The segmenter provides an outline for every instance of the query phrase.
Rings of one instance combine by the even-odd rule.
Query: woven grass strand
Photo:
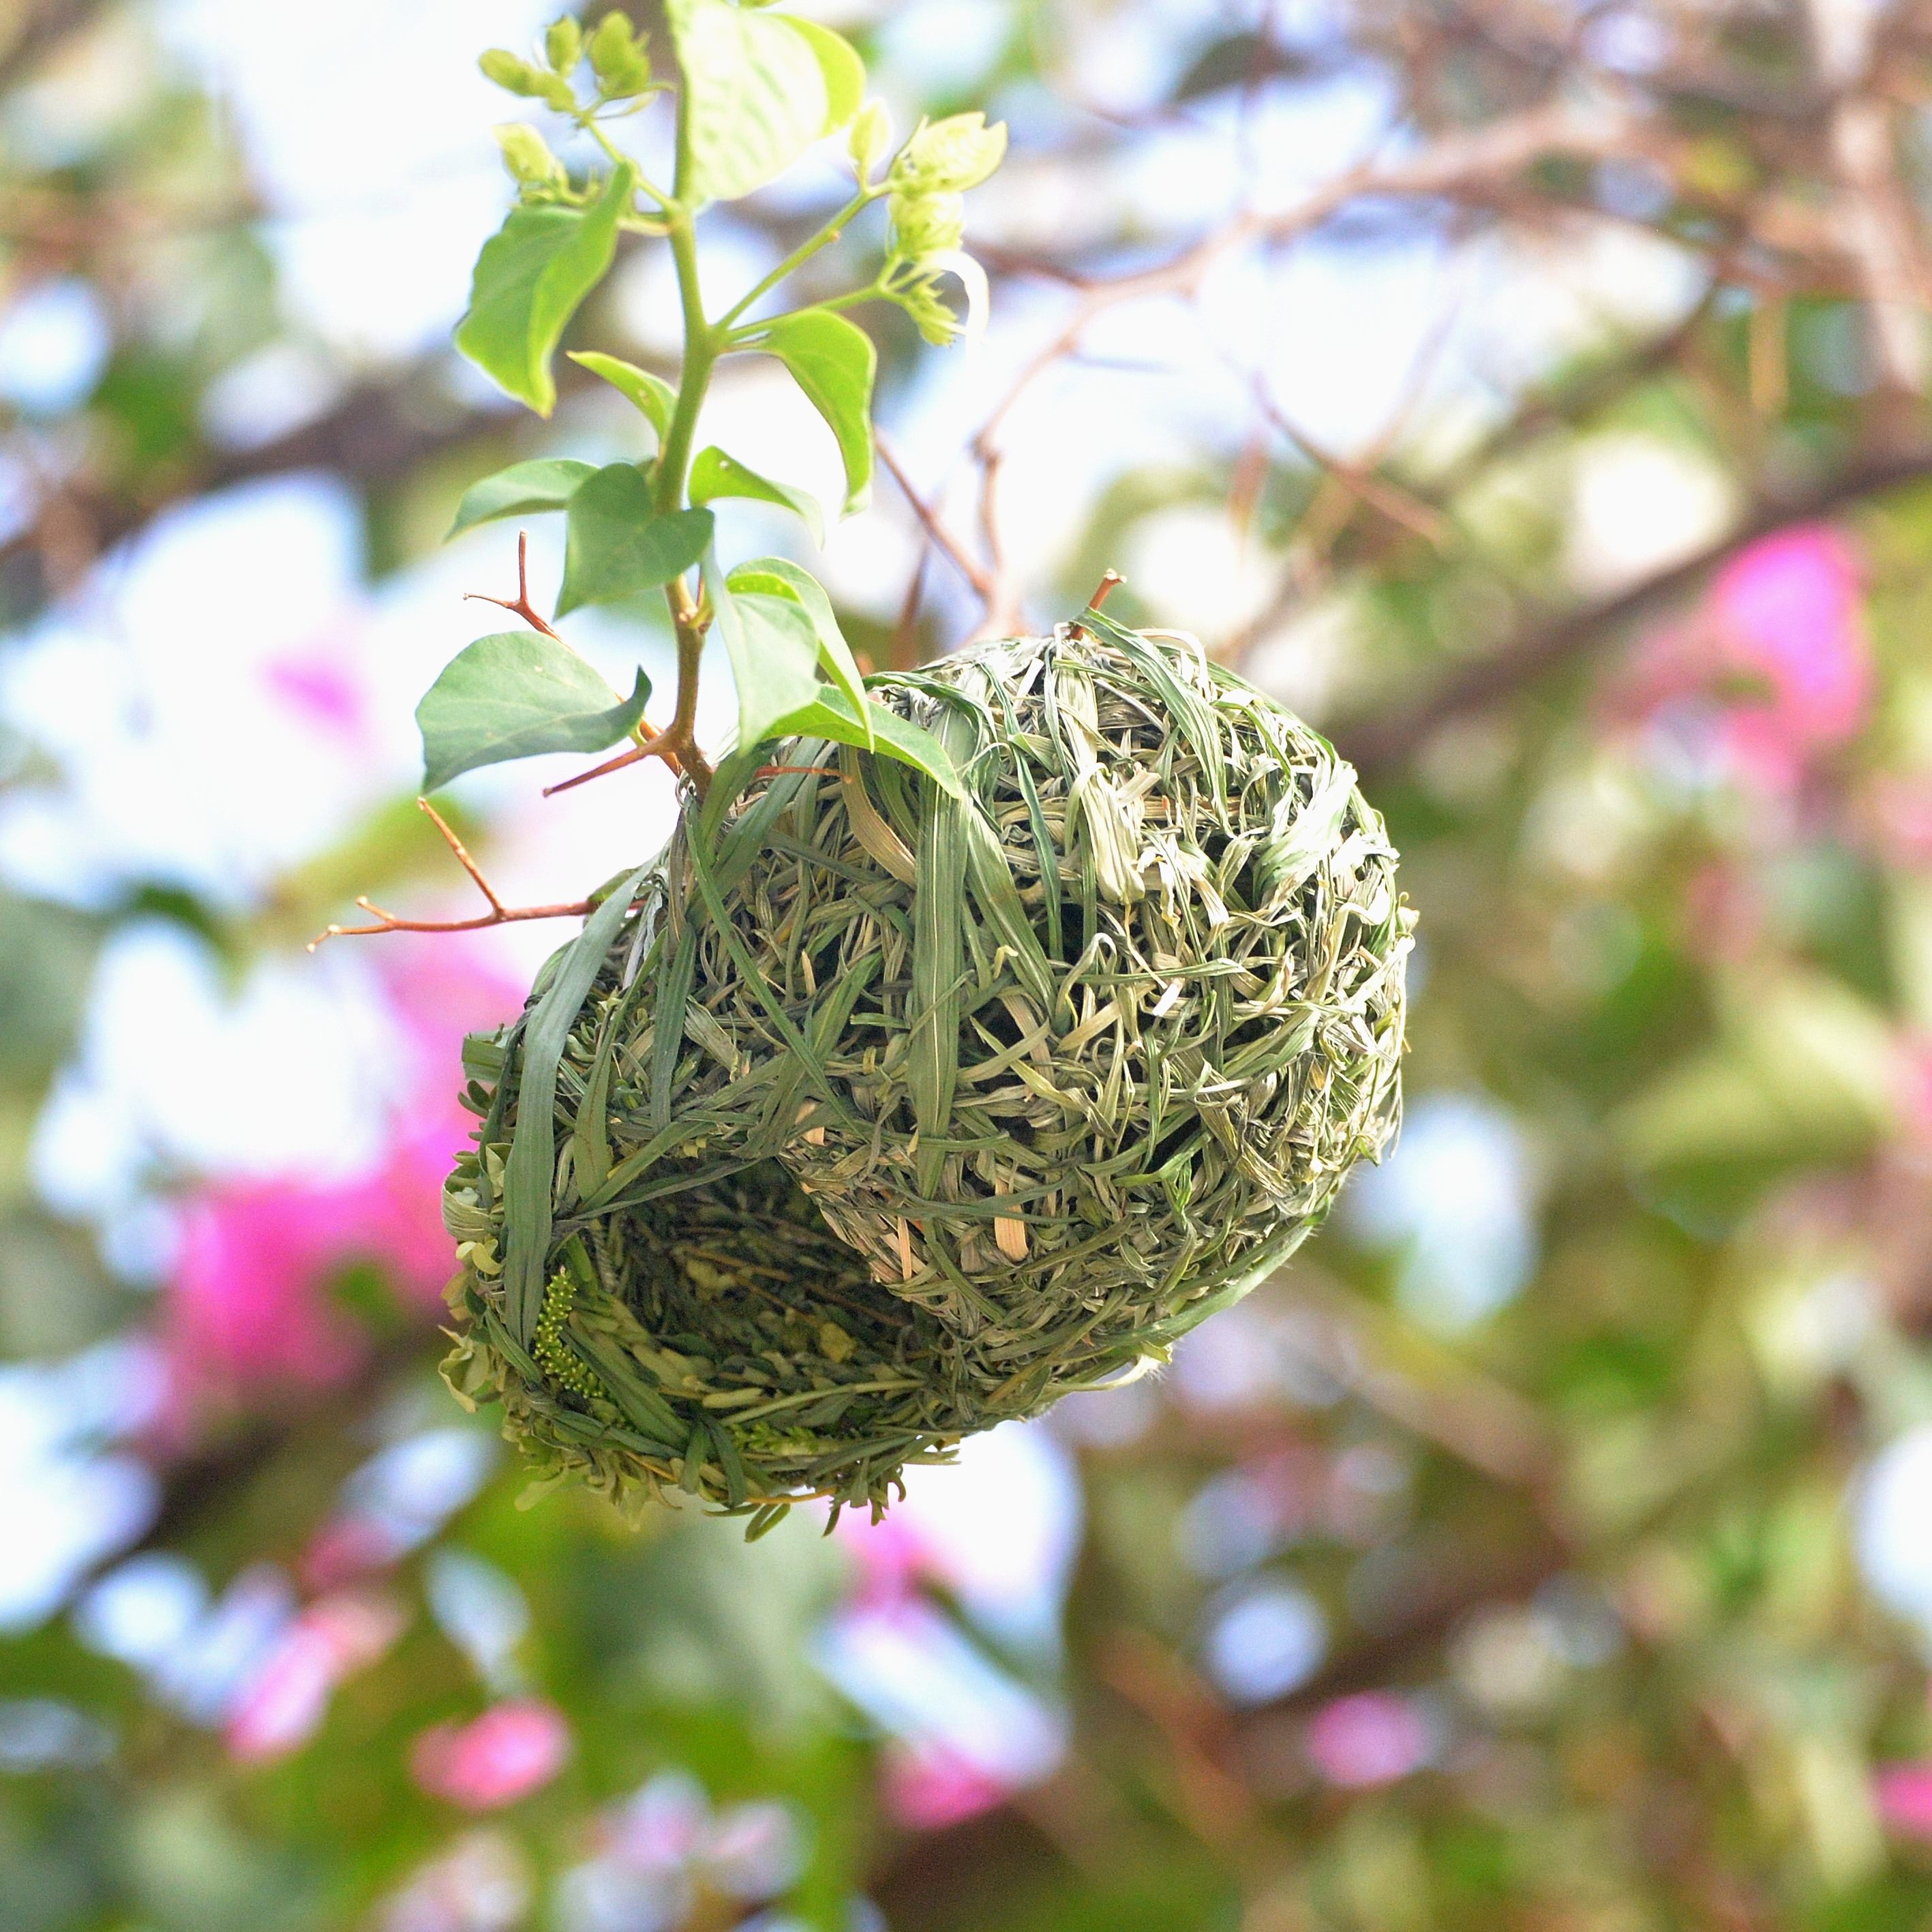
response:
[[[966,779],[963,803],[904,764],[800,740],[722,814],[688,808],[596,974],[557,1069],[549,1275],[538,1346],[524,1348],[504,1319],[502,1172],[515,1137],[522,1021],[475,1047],[471,1099],[485,1121],[445,1196],[466,1267],[453,1292],[460,1338],[446,1373],[466,1400],[502,1400],[507,1426],[549,1480],[580,1480],[627,1505],[680,1489],[766,1527],[783,1504],[811,1496],[882,1510],[907,1462],[941,1459],[962,1436],[1132,1371],[1276,1269],[1321,1220],[1352,1163],[1382,1154],[1399,1123],[1405,965],[1412,928],[1383,826],[1327,741],[1176,634],[1129,632],[1092,613],[1049,637],[988,644],[875,686],[875,695],[941,738]]]

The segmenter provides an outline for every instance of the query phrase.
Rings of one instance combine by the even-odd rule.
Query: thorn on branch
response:
[[[662,759],[674,772],[681,774],[685,766],[677,751],[674,748],[670,731],[653,734],[646,742],[627,747],[626,750],[590,770],[543,788],[542,796],[549,797],[574,788],[598,777],[655,757]]]
[[[483,601],[505,609],[520,617],[539,632],[561,641],[559,634],[536,610],[529,599],[527,579],[527,530],[519,530],[518,545],[518,588],[515,598],[507,600],[478,592],[465,592],[465,601]]]
[[[426,796],[418,798],[418,808],[432,820],[460,864],[482,892],[494,911],[504,913],[502,903],[456,834]]]

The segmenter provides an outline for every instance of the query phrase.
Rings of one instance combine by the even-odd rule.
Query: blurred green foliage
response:
[[[1240,154],[1341,87],[1366,89],[1399,153],[1438,154],[1449,185],[1339,197],[1317,244],[1339,274],[1370,275],[1384,250],[1426,243],[1526,312],[1539,302],[1592,312],[1556,352],[1537,356],[1457,320],[1428,380],[1390,369],[1396,419],[1343,460],[1260,405],[1232,425],[1213,352],[1178,372],[1084,364],[1069,338],[1057,369],[1114,384],[1121,411],[1183,401],[1186,446],[1098,478],[1055,580],[1017,586],[1035,614],[1077,609],[1100,569],[1148,553],[1162,518],[1201,520],[1194,588],[1132,572],[1111,610],[1184,623],[1305,707],[1359,761],[1422,916],[1408,1150],[1282,1280],[1204,1329],[1172,1375],[1082,1399],[1047,1425],[1076,1463],[1082,1524],[1058,1646],[1033,1647],[929,1568],[912,1598],[1040,1707],[1064,1708],[1057,1768],[921,1824],[895,1793],[896,1751],[826,1660],[827,1622],[883,1586],[858,1550],[794,1522],[748,1550],[730,1526],[668,1516],[643,1535],[580,1497],[515,1507],[520,1479],[493,1465],[409,1547],[332,1580],[318,1552],[385,1448],[453,1433],[482,1456],[434,1383],[438,1348],[367,1279],[338,1280],[362,1365],[326,1388],[266,1396],[188,1430],[152,1420],[123,1454],[152,1466],[154,1511],[122,1552],[218,1603],[274,1586],[310,1608],[345,1591],[393,1630],[280,1754],[254,1756],[56,1608],[0,1643],[0,1924],[24,1932],[661,1925],[698,1931],[790,1915],[826,1932],[1904,1932],[1932,1918],[1931,1508],[1913,1432],[1932,1422],[1932,446],[1922,401],[1926,98],[1932,20],[1916,4],[1849,44],[1833,10],[1646,6],[1553,13],[1473,0],[1365,0],[1292,20],[1084,0],[982,8],[996,30],[932,63],[886,9],[853,33],[904,109],[1010,121],[1004,208],[986,190],[994,340],[1179,253],[1220,218],[1210,190],[1176,196],[1182,149]],[[362,506],[372,571],[397,578],[422,563],[474,478],[516,458],[583,452],[509,421],[441,353],[331,349],[284,286],[232,114],[168,45],[164,9],[91,0],[0,8],[0,293],[77,284],[105,318],[100,366],[51,399],[1,382],[5,494],[26,505],[0,538],[0,707],[7,666],[166,506],[266,478],[321,472]],[[406,798],[373,812],[333,848],[220,902],[158,873],[71,904],[0,899],[0,1341],[7,1401],[96,1343],[154,1331],[167,1310],[136,1268],[49,1206],[35,1144],[46,1107],[82,1051],[97,951],[134,923],[193,934],[223,970],[298,956],[298,944],[359,892],[425,890],[442,848]],[[706,1877],[697,1852],[658,1916],[596,1917],[572,1876],[621,1830],[620,1807],[665,1774],[694,1778],[717,1821],[782,1800],[805,1848],[774,1895]],[[539,1695],[567,1724],[568,1762],[527,1796],[477,1816],[412,1769],[425,1732]],[[979,620],[936,556],[914,596],[839,614],[879,661],[956,642]],[[224,436],[224,382],[265,350],[327,365],[306,414]],[[528,1630],[480,1665],[440,1595],[452,1552],[508,1579]],[[1467,143],[1568,104],[1624,130],[1595,157],[1468,164]],[[1601,490],[1682,508],[1675,542],[1602,556]],[[0,805],[72,782],[70,767],[13,725],[0,743]],[[882,421],[919,401],[910,326],[878,327]],[[567,362],[560,406],[576,428],[615,440],[626,406]],[[827,209],[743,205],[746,244],[776,257]],[[1606,234],[1666,250],[1674,299],[1619,304],[1661,258],[1598,259]],[[584,330],[649,363],[614,297]],[[1254,200],[1288,205],[1294,183],[1249,164]],[[1258,560],[1244,604],[1216,576]]]

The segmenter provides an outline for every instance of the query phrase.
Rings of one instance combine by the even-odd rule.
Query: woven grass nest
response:
[[[1409,914],[1395,890],[1395,854],[1348,767],[1319,735],[1175,633],[1130,632],[1091,612],[1051,636],[990,643],[884,682],[877,694],[943,739],[966,783],[964,803],[906,765],[804,740],[725,806],[690,802],[664,851],[614,892],[544,970],[518,1020],[468,1046],[469,1099],[483,1126],[446,1189],[446,1216],[464,1264],[452,1290],[459,1340],[445,1372],[460,1397],[504,1402],[506,1427],[550,1484],[579,1480],[628,1506],[681,1489],[764,1528],[806,1496],[882,1510],[907,1463],[942,1460],[962,1436],[1133,1374],[1275,1269],[1322,1218],[1352,1163],[1381,1154],[1397,1126]]]

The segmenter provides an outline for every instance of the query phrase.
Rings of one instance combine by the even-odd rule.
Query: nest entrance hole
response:
[[[782,1162],[771,1160],[605,1216],[586,1230],[600,1274],[652,1336],[667,1347],[724,1361],[828,1360],[836,1366],[866,1360],[910,1370],[936,1366],[944,1350],[945,1332],[930,1313],[898,1297],[873,1277],[864,1256],[834,1234],[812,1199]]]

